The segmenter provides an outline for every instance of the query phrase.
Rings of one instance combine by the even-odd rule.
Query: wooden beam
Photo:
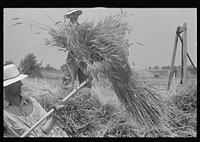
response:
[[[176,34],[175,38],[174,47],[172,58],[171,63],[169,75],[168,82],[167,90],[171,89],[170,88],[171,81],[172,77],[173,73],[172,75],[173,72],[175,59],[177,49],[178,39],[178,35]],[[179,31],[180,27],[178,25],[176,32],[176,33]]]
[[[183,28],[183,39],[182,37],[183,41],[183,79],[184,85],[186,88],[187,84],[187,23],[184,23]]]

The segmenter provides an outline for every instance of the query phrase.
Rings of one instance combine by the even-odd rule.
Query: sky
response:
[[[170,65],[172,57],[177,26],[183,26],[184,23],[187,23],[187,50],[195,66],[197,66],[197,8],[122,8],[104,8],[99,7],[97,8],[78,8],[83,11],[78,20],[80,24],[86,20],[96,23],[104,19],[108,16],[119,14],[123,11],[129,13],[129,15],[126,19],[133,28],[128,36],[130,43],[133,43],[129,50],[129,62],[132,67],[132,62],[136,63],[135,67],[141,68],[145,68],[149,66],[157,66],[155,65],[163,66]],[[66,57],[66,53],[59,51],[57,47],[50,47],[44,46],[44,38],[48,38],[50,36],[45,32],[37,28],[32,28],[32,32],[30,26],[25,25],[11,26],[16,22],[11,19],[18,17],[36,21],[52,27],[56,29],[54,22],[64,21],[63,16],[72,8],[4,8],[4,52],[3,51],[4,62],[7,60],[12,60],[18,66],[20,62],[28,53],[34,53],[39,64],[43,60],[42,66],[46,66],[47,63],[58,69],[65,63]],[[181,44],[179,40],[176,54],[175,65],[181,65]],[[143,46],[136,43],[140,42]],[[42,34],[33,34],[38,32]],[[190,65],[189,59],[187,64]]]

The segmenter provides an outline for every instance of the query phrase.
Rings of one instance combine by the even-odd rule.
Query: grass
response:
[[[42,71],[42,77],[46,79],[53,79],[58,80],[63,78],[64,76],[64,72],[60,71]]]
[[[105,102],[105,97],[111,98],[111,95],[106,96],[106,90],[104,93],[104,99],[101,99],[99,94],[102,94],[102,92],[94,91],[89,90],[91,89],[84,88],[77,92],[73,97],[66,101],[66,106],[61,115],[57,116],[58,120],[55,127],[61,132],[64,132],[65,136],[72,137],[196,137],[196,127],[197,122],[196,120],[197,116],[196,109],[197,111],[196,104],[197,104],[196,99],[197,89],[191,87],[194,86],[193,81],[186,90],[177,92],[174,87],[169,91],[162,89],[158,90],[163,85],[163,81],[155,80],[157,79],[152,80],[146,80],[147,85],[151,83],[151,88],[154,89],[162,95],[165,105],[167,106],[165,116],[162,121],[164,125],[163,129],[158,130],[154,129],[148,131],[138,125],[128,114],[123,106],[119,102],[111,103],[109,101]],[[72,90],[64,90],[59,86],[60,80],[52,79],[46,79],[28,78],[23,80],[24,84],[23,91],[23,95],[27,95],[33,97],[48,111],[53,104],[57,101],[63,99]],[[101,91],[103,88],[101,86]]]

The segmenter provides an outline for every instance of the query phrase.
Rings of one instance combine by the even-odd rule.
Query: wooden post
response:
[[[174,67],[175,58],[177,49],[178,37],[178,35],[177,35],[179,32],[180,27],[178,25],[176,32],[175,40],[174,44],[174,48],[171,62],[170,70],[169,74],[168,83],[167,90],[171,89],[170,88],[170,87],[172,76],[173,71]]]
[[[183,72],[182,70],[183,83],[186,88],[187,86],[187,23],[184,23],[182,27],[180,27],[178,26],[177,28],[175,40],[174,47],[174,49],[172,57],[171,65],[169,75],[167,90],[171,89],[170,88],[171,80],[172,78],[174,65],[176,53],[178,40],[178,36],[181,36],[177,34],[179,34],[183,32],[182,39],[183,43],[182,41],[182,61],[183,65],[182,68]],[[182,81],[182,78],[181,79]]]
[[[182,37],[183,41],[183,81],[185,88],[187,85],[187,23],[184,23],[183,28],[183,39]]]

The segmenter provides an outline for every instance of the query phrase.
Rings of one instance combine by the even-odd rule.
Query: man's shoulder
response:
[[[38,103],[36,99],[34,97],[28,96],[23,96],[23,99],[26,101],[34,103]]]
[[[30,100],[35,99],[30,96],[24,95],[20,95],[22,96],[22,100]]]

